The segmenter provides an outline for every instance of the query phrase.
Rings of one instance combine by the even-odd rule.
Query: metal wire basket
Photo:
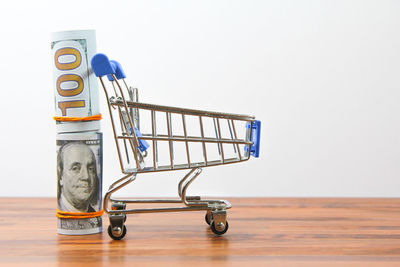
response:
[[[105,195],[103,204],[105,212],[109,214],[110,224],[108,231],[110,237],[117,240],[122,239],[126,233],[126,214],[139,213],[168,212],[202,210],[206,211],[205,219],[215,234],[219,235],[223,234],[228,230],[227,211],[232,205],[226,200],[205,200],[197,196],[187,196],[186,192],[189,186],[201,173],[202,168],[242,162],[249,160],[251,156],[258,157],[260,148],[260,136],[261,122],[251,116],[173,107],[142,103],[138,100],[138,90],[127,85],[125,81],[126,76],[120,64],[116,61],[110,60],[103,54],[96,54],[91,61],[93,70],[99,79],[107,100],[108,108],[120,165],[123,176],[112,184]],[[178,199],[112,199],[112,194],[133,181],[139,173],[182,170],[190,170],[181,180],[178,185]],[[131,209],[126,208],[126,203],[183,203],[182,207]],[[111,84],[107,87],[102,79],[105,75]],[[111,209],[108,207],[111,200]]]

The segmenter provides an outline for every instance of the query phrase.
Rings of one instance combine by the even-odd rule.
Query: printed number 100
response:
[[[58,70],[64,71],[67,73],[61,75],[57,78],[56,85],[57,91],[60,96],[65,97],[71,97],[75,96],[79,94],[83,91],[84,87],[84,81],[79,75],[68,72],[80,66],[82,61],[82,57],[80,52],[76,48],[67,47],[57,50],[54,57],[55,64]],[[58,101],[58,108],[60,108],[62,112],[62,116],[66,116],[66,110],[69,108],[79,108],[85,106],[85,100],[75,100],[71,101]],[[61,63],[59,58],[63,56],[73,56],[75,60],[64,63]],[[62,86],[64,84],[68,82],[72,82],[76,84],[75,88],[63,89]]]

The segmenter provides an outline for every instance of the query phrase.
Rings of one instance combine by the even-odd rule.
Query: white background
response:
[[[255,115],[262,121],[261,157],[245,163],[205,169],[190,191],[195,194],[226,196],[306,196],[399,197],[400,173],[400,1],[130,1],[16,1],[3,2],[0,13],[1,88],[3,92],[0,108],[1,120],[1,177],[0,196],[56,196],[56,171],[54,106],[50,41],[50,33],[56,31],[82,29],[96,29],[98,52],[103,52],[118,60],[124,67],[129,83],[139,88],[142,102]],[[175,196],[178,179],[185,173],[169,172],[156,175],[143,175],[122,194],[129,196]],[[108,185],[120,175],[111,129],[107,115],[104,96],[100,93],[101,109],[103,114],[102,129],[104,133],[104,184]]]

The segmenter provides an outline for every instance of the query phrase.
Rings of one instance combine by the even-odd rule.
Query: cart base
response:
[[[227,210],[233,206],[226,200],[202,200],[200,196],[186,196],[186,192],[188,187],[198,176],[201,172],[201,168],[194,168],[179,182],[178,189],[178,193],[181,199],[117,199],[111,198],[111,194],[131,182],[136,179],[136,174],[129,174],[111,185],[109,191],[105,194],[104,203],[105,212],[109,214],[110,224],[108,231],[110,237],[116,240],[121,240],[125,235],[127,231],[125,224],[127,218],[127,214],[142,213],[171,212],[194,211],[206,211],[205,219],[208,225],[209,224],[212,231],[217,235],[223,235],[228,229]],[[130,209],[125,208],[127,204],[183,204],[186,206],[178,207],[152,208]],[[108,209],[108,201],[111,200],[111,209]]]

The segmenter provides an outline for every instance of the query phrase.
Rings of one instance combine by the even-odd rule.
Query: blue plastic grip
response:
[[[250,147],[250,155],[251,155],[257,158],[259,157],[260,147],[260,141],[261,125],[261,121],[257,120],[256,120],[251,123],[252,124],[247,123],[246,125],[246,129],[251,127],[252,134],[251,132],[251,142],[253,143]],[[245,146],[245,151],[248,152],[248,146]]]
[[[114,60],[112,60],[110,61],[113,66],[115,70],[115,76],[118,80],[126,78],[126,76],[124,72],[120,63]],[[113,81],[113,79],[111,75],[107,75],[109,81]]]
[[[115,69],[115,68],[106,55],[101,53],[96,53],[91,60],[92,69],[97,77],[101,77],[105,75],[112,74],[116,74]]]
[[[137,139],[139,144],[137,148],[142,152],[148,149],[150,146],[146,140]],[[140,132],[135,126],[134,129],[136,137],[141,137],[143,136]]]

